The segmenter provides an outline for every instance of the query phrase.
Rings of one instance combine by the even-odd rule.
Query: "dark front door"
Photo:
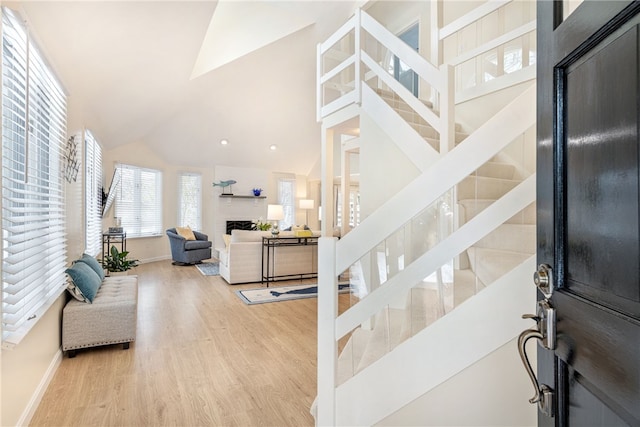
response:
[[[640,177],[639,173],[640,61],[640,3],[627,1],[585,1],[569,16],[563,17],[561,1],[538,1],[538,103],[537,148],[538,162],[538,263],[548,265],[553,271],[553,293],[548,299],[557,319],[555,347],[551,350],[538,349],[538,380],[553,389],[554,417],[539,413],[539,425],[574,426],[600,425],[605,426],[640,425]]]

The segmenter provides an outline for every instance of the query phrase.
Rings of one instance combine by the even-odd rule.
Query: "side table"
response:
[[[102,261],[104,261],[105,254],[108,254],[112,245],[116,244],[120,244],[120,252],[126,251],[126,232],[117,233],[111,232],[103,232],[102,235],[103,250],[102,253]]]

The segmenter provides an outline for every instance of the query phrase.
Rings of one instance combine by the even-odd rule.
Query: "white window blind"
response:
[[[89,130],[85,130],[84,134],[85,160],[85,236],[85,252],[94,256],[100,253],[102,248],[102,168],[101,147],[93,135]]]
[[[162,235],[162,175],[160,171],[121,164],[116,166],[121,170],[121,177],[117,192],[115,203],[115,216],[121,218],[121,224],[128,237],[145,237]]]
[[[201,225],[201,181],[201,175],[194,173],[180,173],[178,187],[179,194],[178,203],[178,226],[188,226],[193,230],[202,230]]]
[[[278,178],[278,203],[283,206],[284,218],[279,224],[281,229],[289,227],[295,224],[295,179]]]
[[[10,347],[17,344],[65,289],[66,248],[65,231],[65,208],[62,159],[66,135],[66,98],[61,87],[30,40],[20,18],[11,10],[2,7],[2,117],[2,335],[3,347]]]

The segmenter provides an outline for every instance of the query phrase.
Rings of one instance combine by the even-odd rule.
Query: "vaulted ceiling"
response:
[[[69,133],[85,126],[91,130],[106,150],[125,144],[143,142],[170,163],[182,167],[211,167],[218,165],[249,167],[308,174],[320,157],[320,128],[316,120],[316,45],[339,27],[363,1],[248,1],[222,0],[213,1],[27,1],[8,4],[22,14],[69,95]],[[219,143],[223,138],[230,142],[225,147]],[[273,143],[279,147],[275,152],[268,148]]]

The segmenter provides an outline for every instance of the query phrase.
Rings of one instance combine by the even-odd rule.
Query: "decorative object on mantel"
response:
[[[260,188],[253,188],[252,191],[253,195],[256,196],[256,197],[261,195],[262,189]]]
[[[235,199],[253,199],[255,203],[257,200],[254,199],[266,199],[266,196],[262,195],[260,196],[248,195],[244,195],[224,194],[224,193],[219,195],[220,198]]]
[[[69,183],[76,181],[80,165],[79,161],[77,157],[77,147],[76,136],[72,135],[68,140],[66,145],[64,157],[65,162],[65,166],[64,170],[65,178]]]
[[[218,186],[222,187],[222,195],[233,195],[231,185],[236,183],[238,181],[232,180],[221,180],[221,181],[217,183],[215,182],[213,183],[213,187]]]
[[[267,205],[267,221],[274,221],[273,227],[271,231],[274,237],[279,235],[278,221],[283,220],[284,218],[284,211],[282,205],[272,204]]]

